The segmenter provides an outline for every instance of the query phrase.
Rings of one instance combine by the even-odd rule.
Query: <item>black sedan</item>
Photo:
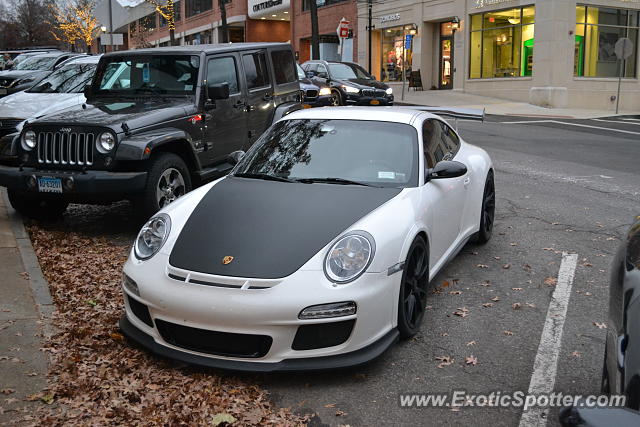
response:
[[[312,60],[304,63],[302,67],[313,82],[320,86],[327,86],[331,88],[333,96],[337,98],[339,105],[393,105],[394,98],[392,88],[377,80],[357,64],[348,62],[339,62]]]
[[[52,52],[31,56],[18,63],[12,70],[0,72],[0,99],[1,97],[28,89],[47,76],[64,62],[68,59],[80,55],[76,53],[62,52]]]
[[[617,252],[613,265],[610,289],[609,312],[609,324],[607,335],[602,382],[602,392],[627,395],[627,406],[636,410],[640,409],[640,216],[638,216],[628,233],[626,239]]]
[[[325,86],[319,86],[313,83],[306,75],[302,68],[297,64],[296,64],[299,82],[302,93],[302,103],[305,108],[314,107],[329,106],[333,105],[334,106],[339,105],[338,98],[334,95],[329,87]]]

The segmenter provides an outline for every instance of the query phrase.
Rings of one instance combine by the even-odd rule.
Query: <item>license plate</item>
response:
[[[302,106],[304,109],[308,109],[312,108],[312,106],[308,104],[302,104]]]
[[[370,105],[379,105],[380,103],[380,101],[378,100],[371,100],[370,103]]]
[[[46,193],[62,193],[62,183],[60,178],[40,177],[38,180],[38,184],[39,192]]]
[[[7,93],[7,89],[1,88],[0,89],[0,95],[6,95]]]

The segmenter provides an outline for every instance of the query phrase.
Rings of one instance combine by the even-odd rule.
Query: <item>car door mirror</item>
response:
[[[83,92],[84,96],[87,100],[91,98],[92,94],[92,86],[89,84],[84,87]]]
[[[245,153],[244,151],[240,150],[232,152],[228,156],[228,162],[233,165],[235,165],[244,157]]]
[[[426,181],[437,179],[443,179],[459,177],[465,175],[467,172],[467,167],[463,163],[456,161],[452,161],[444,160],[437,163],[434,168],[428,169],[425,170]]]
[[[212,84],[208,85],[208,95],[209,99],[214,100],[221,100],[228,99],[230,95],[229,85],[226,81],[222,83]]]

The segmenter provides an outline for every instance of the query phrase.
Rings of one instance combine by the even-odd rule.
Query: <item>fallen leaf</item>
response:
[[[469,343],[468,341],[466,345],[469,346],[476,345],[476,341],[470,341]]]
[[[477,357],[473,356],[475,355],[471,355],[465,358],[465,363],[468,365],[477,365],[478,362]]]
[[[490,299],[495,302],[500,301],[500,298],[497,296],[494,297]]]
[[[606,329],[607,327],[608,326],[604,323],[594,322],[592,322],[594,326],[595,326],[600,329]]]
[[[513,303],[512,306],[513,310],[517,310],[521,308],[521,303],[515,302],[517,303]]]
[[[15,390],[10,388],[7,388],[0,390],[0,393],[7,395],[10,394],[15,393]]]
[[[517,291],[522,291],[523,289],[524,288],[515,287],[513,288],[512,289],[512,290]]]
[[[121,333],[113,332],[109,334],[111,338],[117,341],[122,341],[124,340],[124,336]]]
[[[477,268],[486,269],[488,268],[488,265],[482,264],[477,264],[476,266]]]
[[[553,286],[557,285],[557,278],[553,277],[548,277],[544,279],[544,284],[549,286]]]
[[[515,334],[512,331],[506,330],[502,332],[504,333],[503,334],[508,336],[512,336]]]
[[[441,362],[436,366],[439,368],[443,368],[444,366],[448,366],[454,363],[454,359],[449,356],[439,356],[435,358],[435,360]]]
[[[335,403],[332,403],[324,405],[325,408],[334,408],[336,404]]]
[[[526,306],[530,308],[534,308],[536,307],[535,304],[529,303],[525,303]]]
[[[452,295],[460,295],[463,293],[460,291],[450,291],[449,294]]]
[[[505,264],[501,267],[504,269],[510,269],[511,265],[512,264]]]
[[[339,411],[336,411],[335,415],[338,416],[346,416],[347,414],[347,413],[341,410],[337,410]]]
[[[495,261],[496,260],[500,260],[502,258],[499,256],[494,256]]]
[[[237,421],[236,418],[231,415],[227,413],[219,413],[215,415],[214,415],[210,423],[214,426],[218,426],[226,423],[227,424],[232,424]]]
[[[483,303],[482,306],[486,308],[489,308],[493,306],[493,303]]]
[[[571,354],[571,356],[576,357],[580,357],[581,355],[581,353],[577,351],[573,351]]]
[[[465,307],[461,307],[463,308],[458,308],[453,314],[460,317],[464,317],[463,318],[469,315],[469,310]]]

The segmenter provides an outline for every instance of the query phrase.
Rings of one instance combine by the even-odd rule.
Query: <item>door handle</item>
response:
[[[273,95],[268,93],[264,95],[262,99],[265,101],[269,101],[273,99]]]
[[[469,187],[467,186],[471,183],[471,179],[472,178],[468,177],[464,179],[463,183],[465,187]]]

